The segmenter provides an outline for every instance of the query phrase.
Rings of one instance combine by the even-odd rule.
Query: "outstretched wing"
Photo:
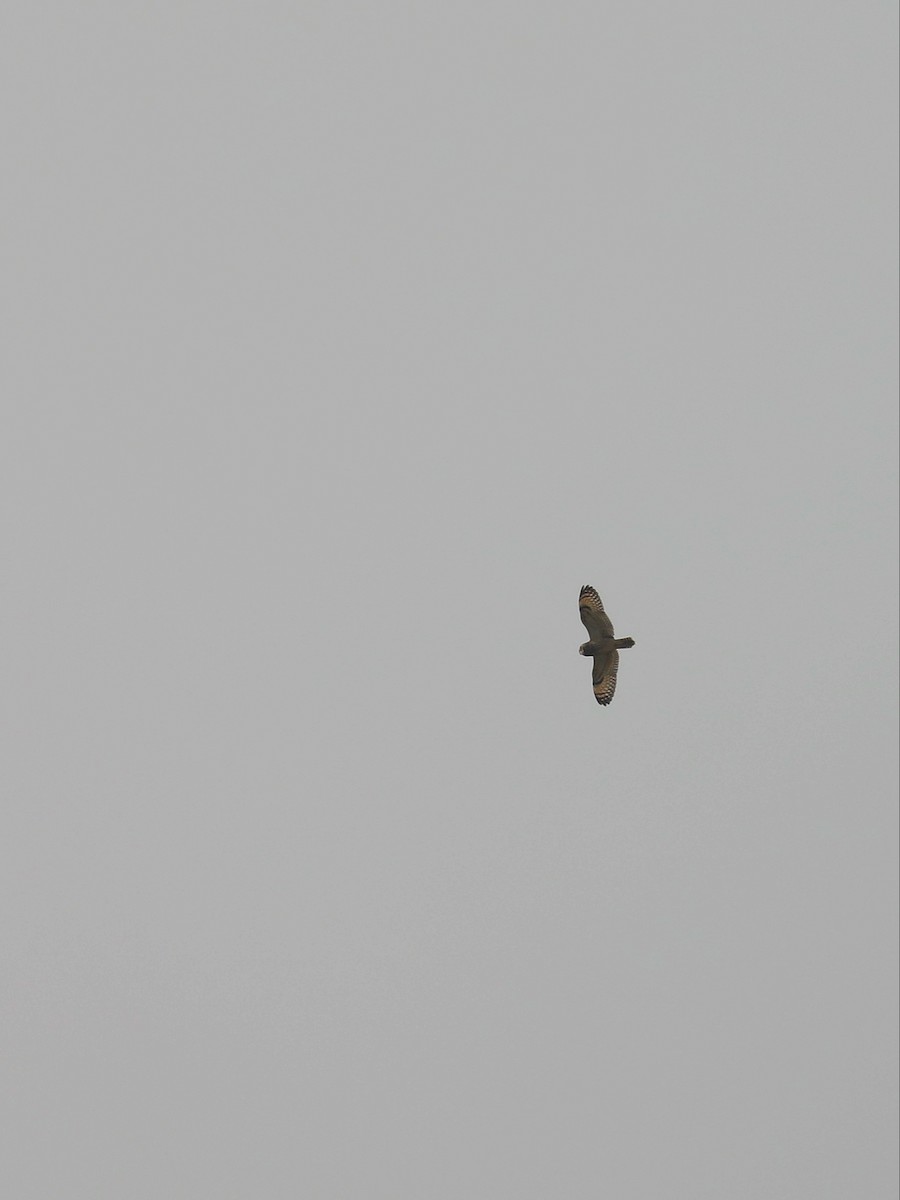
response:
[[[579,609],[581,620],[588,632],[590,641],[597,641],[614,636],[613,626],[604,610],[601,599],[595,589],[586,584],[581,590],[579,600]]]
[[[597,702],[602,705],[608,705],[611,701],[615,692],[619,659],[618,651],[613,650],[606,655],[595,656],[593,660],[593,690]]]

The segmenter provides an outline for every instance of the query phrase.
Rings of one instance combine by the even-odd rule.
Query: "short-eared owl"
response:
[[[601,599],[593,587],[587,585],[581,588],[579,600],[580,617],[589,635],[589,641],[580,646],[579,653],[593,658],[593,690],[597,703],[607,706],[612,700],[615,692],[619,659],[618,649],[630,648],[635,644],[632,638],[615,639],[612,624],[603,607]]]

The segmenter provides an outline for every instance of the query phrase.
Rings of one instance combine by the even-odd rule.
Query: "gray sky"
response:
[[[9,5],[0,42],[5,112],[3,750],[3,1191],[13,1197],[316,1200],[841,1200],[895,1195],[896,254],[895,10],[889,3],[510,3],[273,3]],[[621,635],[633,635],[610,709],[594,704],[576,599],[583,582],[597,586]]]

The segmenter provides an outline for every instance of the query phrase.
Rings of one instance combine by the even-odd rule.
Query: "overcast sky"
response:
[[[492,0],[123,4],[9,5],[0,42],[4,124],[3,787],[0,881],[5,1194],[20,1200],[607,1200],[878,1200],[896,1194],[896,11],[884,1],[607,3]],[[595,585],[628,649],[611,708],[594,703],[576,601],[582,583]]]

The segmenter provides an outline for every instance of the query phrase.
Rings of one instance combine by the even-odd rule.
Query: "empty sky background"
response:
[[[21,1200],[57,1197],[367,1200],[841,1200],[895,1195],[896,731],[896,11],[883,2],[674,3],[88,3],[9,4],[2,19],[4,182],[2,861],[4,1192]],[[633,635],[610,709],[594,703],[576,601],[583,582],[597,586],[621,636]]]

